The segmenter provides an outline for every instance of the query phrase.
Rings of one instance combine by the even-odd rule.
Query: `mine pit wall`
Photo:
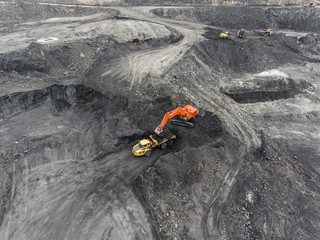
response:
[[[172,1],[166,0],[135,0],[134,2],[130,0],[63,0],[65,1],[59,0],[42,0],[41,2],[51,3],[72,4],[98,5],[122,5],[126,6],[139,5],[151,5],[155,6],[160,5],[212,5],[220,6],[245,5],[263,5],[261,6],[268,5],[300,5],[306,1],[300,0],[170,0]],[[34,0],[17,0],[16,2],[22,1],[25,2],[38,2],[40,1]]]
[[[94,144],[89,148],[84,139],[87,139],[90,143],[94,136],[98,136],[101,129],[97,128],[99,120],[95,116],[106,104],[107,98],[102,94],[82,85],[73,85],[69,86],[55,85],[50,87],[38,90],[23,92],[18,92],[0,97],[0,122],[6,123],[12,118],[13,125],[21,115],[22,117],[21,121],[27,121],[11,129],[10,135],[4,133],[6,130],[1,131],[0,136],[1,140],[0,153],[0,224],[1,226],[5,211],[11,207],[13,194],[16,194],[12,188],[13,175],[19,175],[23,173],[25,167],[22,159],[28,159],[30,169],[52,162],[72,158],[80,160],[91,158],[97,151],[98,144]],[[38,116],[36,120],[32,120],[32,122],[38,121],[37,125],[41,129],[50,128],[54,121],[45,127],[46,123],[51,121],[50,116],[52,113],[52,119],[64,116],[66,121],[71,111],[76,118],[78,112],[87,120],[83,120],[85,126],[89,125],[88,131],[84,130],[81,137],[74,135],[67,130],[60,137],[58,131],[50,137],[51,134],[32,132],[33,127],[27,112],[37,111],[37,109],[42,109],[42,115]],[[24,129],[26,135],[31,136],[21,136],[20,128]],[[52,150],[52,156],[48,158],[47,154]],[[73,127],[77,129],[77,124]],[[60,157],[55,159],[55,155]],[[59,129],[58,125],[55,129]]]
[[[317,33],[320,33],[320,8],[314,8],[299,7],[291,8],[273,8],[271,7],[266,9],[259,7],[201,7],[197,8],[161,8],[153,10],[155,14],[169,18],[180,20],[199,22],[219,27],[235,29],[244,28],[249,30],[253,30],[263,28],[286,29],[301,31],[309,31]]]
[[[155,14],[174,19],[199,22],[220,27],[239,29],[237,28],[244,28],[250,30],[271,27],[277,29],[289,29],[299,31],[308,31],[320,33],[320,8],[312,8],[300,6],[288,8],[275,8],[269,7],[265,9],[258,6],[247,8],[248,7],[232,6],[237,4],[232,4],[227,7],[223,6],[211,6],[192,8],[172,8],[168,9],[164,8],[152,10]],[[35,1],[30,0],[11,4],[1,3],[0,13],[0,23],[6,24],[24,22],[26,19],[31,20],[37,20],[46,19],[52,17],[75,16],[82,16],[86,14],[94,14],[100,12],[108,12],[114,16],[118,14],[116,10],[113,10],[100,8],[84,8],[74,7],[54,6],[40,5]],[[100,4],[93,1],[81,1],[80,4],[97,5],[95,4],[126,5],[131,5],[123,1],[100,1]],[[170,3],[166,3],[139,1],[135,5],[171,5]],[[284,4],[283,1],[267,1],[267,5],[274,3]],[[77,1],[64,1],[63,4],[71,3],[72,4],[77,4]],[[50,0],[42,2],[55,3],[59,3],[59,1]],[[248,1],[243,1],[250,5],[255,5]],[[26,4],[25,2],[33,3],[35,4]]]
[[[83,118],[88,117],[87,121],[92,118],[94,119],[98,113],[98,110],[104,108],[108,99],[105,95],[95,91],[91,88],[86,87],[82,85],[74,85],[68,86],[58,85],[54,85],[43,89],[23,92],[19,92],[3,96],[0,99],[0,117],[1,121],[10,121],[13,117],[13,121],[15,121],[15,117],[30,111],[36,110],[41,108],[44,112],[47,111],[54,117],[66,116],[68,119],[68,112],[72,112],[76,118],[78,112],[83,113]],[[93,151],[85,151],[85,145],[82,146],[78,146],[78,149],[82,149],[76,154],[80,158],[88,158]],[[14,139],[17,135],[13,134],[10,136],[2,136],[6,141],[11,138]],[[34,141],[38,141],[36,136],[40,133],[34,133]],[[77,148],[71,148],[70,154],[73,155],[72,151]],[[42,118],[46,114],[38,116],[38,119]],[[29,120],[26,116],[26,125],[30,124],[27,120]],[[88,131],[95,130],[91,129],[92,125]],[[4,142],[2,146],[6,146]],[[7,149],[11,149],[9,145]],[[77,141],[73,141],[71,142],[76,143]],[[78,141],[81,144],[81,141]]]
[[[127,219],[132,217],[128,224],[121,222],[127,231],[136,219],[133,213],[140,206],[131,193],[130,183],[148,164],[152,164],[152,160],[146,161],[138,161],[134,159],[127,145],[138,138],[134,135],[130,136],[125,135],[137,130],[124,113],[128,103],[125,97],[117,95],[105,95],[89,87],[82,85],[54,85],[49,87],[32,91],[18,92],[0,97],[0,209],[0,236],[4,236],[8,232],[6,239],[89,239],[93,236],[102,236],[94,239],[106,239],[101,231],[111,228],[112,220],[108,221],[110,209],[115,209],[110,219],[122,213],[127,216],[118,219]],[[142,225],[143,233],[139,233],[135,224],[128,236],[147,236],[136,239],[152,239],[148,231],[149,222],[143,217],[136,222]],[[124,205],[131,209],[129,217],[115,206],[114,201],[128,201]],[[106,157],[111,152],[116,152],[123,147],[124,142],[126,146],[124,152]],[[138,164],[133,170],[130,165],[124,168],[121,164]],[[71,220],[60,220],[60,212]],[[26,215],[18,211],[23,206],[29,206],[24,208]],[[91,223],[90,231],[81,231]],[[114,183],[115,191],[111,189],[109,183]],[[138,218],[143,212],[141,207],[137,214]],[[48,222],[48,216],[56,220]],[[42,228],[41,222],[45,222],[46,227]],[[115,240],[121,237],[110,237]],[[125,235],[123,239],[131,239]],[[20,223],[12,222],[11,218]],[[32,211],[35,202],[35,212]],[[16,213],[16,217],[10,217]],[[37,232],[36,238],[33,232]],[[86,213],[80,215],[82,211]]]
[[[116,16],[119,12],[115,10],[111,9],[101,8],[91,8],[72,6],[58,6],[39,4],[37,2],[25,1],[21,2],[17,2],[3,3],[0,4],[0,24],[6,25],[12,23],[20,23],[29,21],[42,20],[51,18],[62,17],[80,17],[103,12],[108,14],[111,17]]]
[[[237,42],[233,41],[233,42],[210,40],[201,43],[195,46],[194,50],[200,53],[204,51],[205,55],[201,54],[200,57],[204,57],[203,61],[218,71],[222,66],[225,74],[230,74],[237,78],[237,73],[245,73],[243,72],[252,73],[262,71],[269,68],[274,68],[289,63],[297,63],[308,60],[308,58],[298,53],[299,49],[297,43],[297,38],[292,37],[288,37],[282,34],[283,35],[275,36],[271,39],[251,39],[247,41]]]
[[[294,80],[289,78],[273,77],[259,79],[259,78],[254,80],[255,83],[249,86],[230,86],[230,88],[226,90],[223,90],[224,94],[230,97],[235,101],[239,103],[251,103],[272,101],[276,100],[281,99],[293,98],[296,94],[302,93],[308,88],[313,86],[304,80]]]

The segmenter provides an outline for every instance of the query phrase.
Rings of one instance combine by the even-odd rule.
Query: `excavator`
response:
[[[177,125],[186,126],[192,127],[193,125],[192,123],[187,120],[189,120],[195,116],[198,112],[197,108],[194,107],[190,105],[186,105],[185,107],[181,108],[177,108],[169,112],[167,112],[162,120],[161,124],[157,126],[156,130],[155,128],[155,133],[160,136],[163,131],[163,128],[166,124],[168,120],[173,118],[173,117],[177,116],[181,119],[179,120],[172,120],[172,123]]]
[[[152,135],[147,138],[139,141],[140,142],[133,147],[132,152],[135,156],[148,156],[152,153],[152,149],[159,147],[164,150],[176,137],[169,129],[163,129],[169,119],[171,119],[173,124],[192,127],[193,125],[189,120],[194,117],[198,113],[198,109],[190,105],[186,105],[185,107],[181,108],[177,108],[171,111],[166,113],[161,122],[154,131],[156,133]],[[181,119],[175,120],[173,119],[176,115]]]

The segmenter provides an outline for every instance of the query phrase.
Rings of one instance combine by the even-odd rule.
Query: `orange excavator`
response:
[[[168,120],[176,116],[177,116],[181,119],[179,120],[172,120],[172,123],[178,125],[187,126],[191,127],[194,125],[190,122],[187,121],[199,113],[198,112],[197,108],[194,107],[190,105],[186,105],[185,107],[181,108],[177,108],[169,112],[167,112],[162,120],[161,124],[155,129],[155,133],[159,135],[163,132],[163,129],[166,124]]]
[[[198,110],[190,105],[186,105],[185,107],[181,108],[177,108],[171,111],[172,112],[167,112],[162,120],[161,124],[155,129],[155,134],[149,136],[148,138],[141,140],[133,147],[132,152],[135,156],[150,156],[154,148],[159,147],[164,150],[176,137],[169,129],[163,129],[166,124],[168,120],[176,116],[177,116],[181,119],[179,120],[172,121],[173,124],[187,126],[191,127],[193,124],[187,121],[198,114]]]

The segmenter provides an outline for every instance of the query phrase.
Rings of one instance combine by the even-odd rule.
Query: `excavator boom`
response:
[[[190,105],[186,105],[185,107],[181,108],[177,108],[169,112],[167,112],[162,120],[160,125],[155,129],[155,133],[160,135],[163,130],[163,128],[166,124],[168,120],[176,116],[177,116],[181,119],[182,119],[186,121],[197,115],[198,111],[196,108]]]

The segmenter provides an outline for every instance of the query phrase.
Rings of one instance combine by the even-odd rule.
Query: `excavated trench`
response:
[[[239,103],[251,103],[272,101],[281,99],[285,99],[292,98],[298,94],[303,94],[307,89],[312,87],[312,85],[303,80],[297,81],[292,80],[294,79],[287,79],[283,78],[277,79],[273,79],[269,77],[269,79],[267,78],[258,79],[254,79],[252,85],[248,84],[247,88],[244,86],[238,87],[234,86],[230,89],[223,91],[226,95],[230,97],[234,100]]]
[[[240,103],[251,103],[262,102],[291,98],[295,96],[295,95],[299,93],[299,91],[295,90],[290,90],[286,91],[269,92],[265,91],[258,91],[235,93],[232,94],[224,93],[229,96],[237,102]]]

